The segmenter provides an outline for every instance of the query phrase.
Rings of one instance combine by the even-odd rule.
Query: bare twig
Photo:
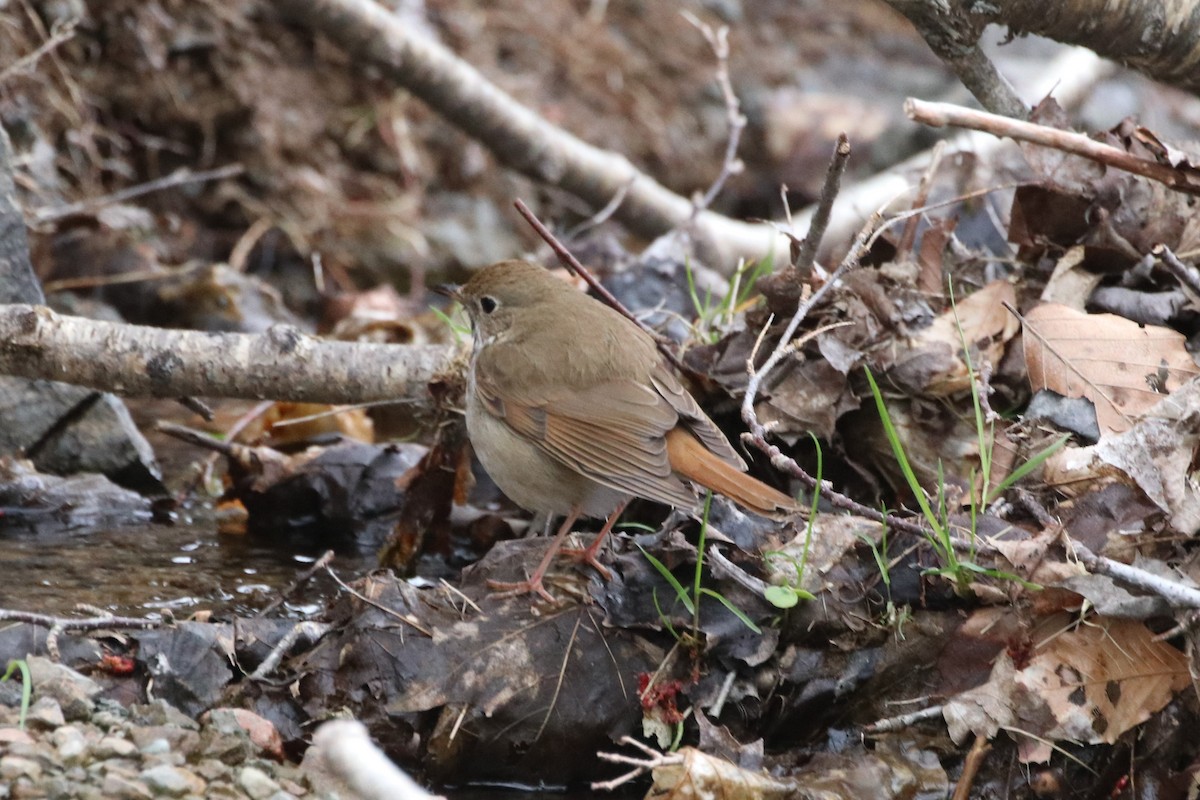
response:
[[[632,180],[622,186],[619,190],[606,205],[590,217],[569,230],[564,235],[565,239],[572,240],[577,238],[583,233],[607,222],[616,212],[624,201],[633,183]]]
[[[52,208],[37,209],[33,214],[35,224],[42,224],[55,221],[78,214],[91,213],[105,206],[124,202],[150,193],[191,183],[205,182],[238,176],[244,172],[244,167],[239,164],[231,164],[218,168],[197,172],[184,168],[177,169],[169,175],[106,195]]]
[[[677,753],[667,754],[656,751],[632,737],[623,736],[617,744],[633,747],[645,753],[645,758],[635,758],[619,753],[598,752],[597,757],[607,762],[635,766],[633,770],[613,780],[602,782],[594,782],[590,787],[595,791],[612,791],[650,770],[658,767],[683,763],[683,757]]]
[[[929,164],[923,173],[913,203],[914,208],[924,207],[927,202],[933,179],[945,149],[945,140],[939,142],[934,146]],[[896,245],[897,252],[905,254],[910,253],[914,245],[921,216],[914,213],[909,219]]]
[[[1176,278],[1189,299],[1194,304],[1200,304],[1200,271],[1195,267],[1184,264],[1172,250],[1163,243],[1154,245],[1151,249],[1151,254],[1161,260]]]
[[[906,729],[919,722],[940,717],[943,711],[943,706],[937,705],[893,717],[882,719],[863,727],[864,735],[871,735],[894,732]]]
[[[293,645],[302,638],[309,643],[315,643],[334,627],[327,623],[321,623],[314,620],[298,622],[275,645],[253,673],[247,676],[250,680],[263,680],[276,668]]]
[[[1200,26],[1193,3],[1139,2],[1135,0],[1083,0],[1050,6],[1042,0],[991,0],[987,2],[948,2],[944,0],[887,0],[888,4],[910,17],[937,54],[951,65],[984,106],[1001,113],[1010,113],[990,101],[988,91],[981,91],[972,76],[954,62],[965,60],[960,54],[977,48],[978,33],[991,24],[1027,35],[1039,35],[1062,43],[1088,47],[1103,57],[1195,94],[1200,85],[1193,56]]]
[[[404,87],[491,151],[498,161],[538,181],[564,189],[596,207],[603,206],[627,184],[631,187],[616,216],[633,231],[653,238],[686,224],[693,217],[694,205],[636,168],[626,157],[600,149],[551,124],[533,110],[522,105],[440,43],[425,35],[374,0],[282,0],[274,4],[292,19],[315,29],[352,55],[359,69],[371,63],[387,78]],[[772,230],[703,210],[694,223],[699,239],[717,252],[708,260],[729,275],[740,256],[755,258],[787,246]]]
[[[0,609],[0,621],[22,622],[49,628],[57,628],[64,631],[87,631],[106,628],[125,628],[146,629],[160,627],[165,623],[162,619],[139,618],[104,615],[82,618],[61,617],[9,609]]]
[[[847,135],[843,132],[838,137],[835,145],[834,154],[830,161],[819,199],[812,216],[811,224],[801,246],[793,267],[801,273],[808,273],[814,264],[818,248],[825,234],[832,212],[834,202],[840,191],[841,181],[851,154],[851,149]]]
[[[41,306],[0,305],[0,374],[72,383],[128,396],[219,396],[249,399],[282,399],[333,404],[377,401],[429,400],[428,384],[453,358],[455,347],[435,345],[381,345],[313,339],[288,326],[276,326],[261,334],[224,334],[155,328],[61,316]]]
[[[1117,147],[1096,141],[1085,135],[946,103],[935,103],[909,98],[905,102],[905,112],[912,120],[935,127],[952,126],[982,131],[1001,137],[1006,137],[1070,153],[1160,182],[1178,191],[1190,194],[1200,194],[1200,179],[1194,170],[1178,169],[1160,162],[1137,157]]]
[[[433,633],[423,626],[410,614],[402,614],[359,592],[347,584],[336,574],[332,568],[326,565],[324,570],[342,590],[364,603],[408,625],[428,637],[433,638]]]
[[[522,200],[518,199],[513,203],[518,211],[551,248],[564,266],[587,283],[590,289],[596,293],[604,302],[635,324],[653,338],[660,352],[679,371],[688,372],[677,355],[671,350],[667,340],[635,316],[592,275],[537,217]]]
[[[919,0],[886,0],[889,4],[908,17],[933,51],[958,77],[984,108],[995,113],[1015,118],[1026,118],[1029,109],[1013,88],[979,46],[980,35],[986,25],[972,16],[970,10],[957,4]]]
[[[1087,547],[1075,540],[1071,540],[1071,545],[1080,562],[1090,573],[1106,575],[1124,584],[1148,591],[1163,598],[1174,607],[1200,609],[1200,590],[1189,587],[1179,582],[1172,581],[1144,570],[1092,553]]]
[[[742,113],[739,100],[733,89],[728,69],[729,49],[728,37],[729,29],[723,25],[715,30],[689,11],[682,11],[682,16],[702,34],[712,50],[717,60],[716,79],[724,101],[729,134],[720,172],[712,184],[704,194],[693,199],[694,208],[692,216],[693,220],[711,205],[730,177],[744,172],[744,164],[737,156],[741,135],[748,121]]]
[[[982,765],[985,758],[991,747],[986,736],[977,735],[974,742],[964,762],[963,768],[956,785],[952,800],[968,800],[973,783]]]
[[[50,36],[32,52],[22,57],[0,71],[0,84],[4,83],[15,74],[32,70],[41,58],[74,37],[79,18],[72,18],[64,22],[56,22],[52,27]]]

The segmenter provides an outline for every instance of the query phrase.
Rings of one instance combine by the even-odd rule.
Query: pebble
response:
[[[156,795],[163,795],[173,797],[182,797],[189,794],[203,795],[206,787],[206,781],[184,769],[168,765],[159,765],[143,771],[139,777]]]
[[[132,741],[114,736],[104,736],[94,747],[96,757],[101,759],[128,758],[136,757],[139,753],[137,746]]]
[[[254,800],[264,800],[281,791],[281,786],[261,770],[254,767],[249,766],[241,769],[238,774],[237,783]]]
[[[17,727],[17,712],[0,697],[0,800],[271,800],[329,800],[330,796],[314,790],[304,769],[263,757],[273,749],[250,741],[245,722],[256,717],[236,710],[213,714],[211,724],[193,719],[162,701],[126,707],[96,694],[92,681],[63,666],[44,661],[33,671],[40,686],[54,685],[55,691],[41,694],[29,713],[29,723],[25,731]]]
[[[32,704],[29,709],[26,723],[29,728],[36,730],[54,730],[65,723],[64,713],[58,702],[53,697],[42,697]]]
[[[59,759],[65,764],[76,764],[83,760],[89,751],[87,740],[82,732],[73,725],[60,727],[51,734],[51,740],[54,744]]]

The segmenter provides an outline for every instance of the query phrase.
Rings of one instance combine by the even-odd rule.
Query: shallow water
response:
[[[296,553],[250,541],[244,537],[219,535],[212,524],[147,525],[146,526],[69,535],[39,536],[0,534],[0,607],[48,614],[71,615],[76,605],[86,604],[122,615],[139,616],[157,609],[170,608],[178,618],[209,610],[218,616],[253,615],[274,600],[310,566],[319,553]],[[284,606],[285,612],[299,617],[317,613],[334,590],[331,580],[319,574]],[[346,581],[372,566],[368,559],[341,555],[331,565]]]

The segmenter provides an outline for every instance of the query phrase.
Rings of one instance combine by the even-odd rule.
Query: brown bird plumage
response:
[[[504,261],[483,269],[455,293],[472,319],[474,342],[467,395],[467,428],[482,465],[505,493],[524,508],[568,517],[531,581],[511,588],[548,595],[541,583],[545,570],[574,521],[581,515],[609,518],[584,558],[606,572],[594,558],[600,543],[628,499],[639,497],[694,511],[699,501],[693,483],[727,496],[750,511],[766,515],[800,510],[791,498],[744,473],[745,465],[723,434],[692,398],[655,346],[651,337],[614,310],[580,292],[539,267],[522,261]]]

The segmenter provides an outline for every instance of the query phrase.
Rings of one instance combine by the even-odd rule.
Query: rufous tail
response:
[[[727,497],[748,510],[763,516],[774,516],[780,513],[793,513],[803,511],[803,507],[790,497],[747,474],[713,454],[697,439],[683,427],[676,427],[666,434],[667,451],[670,465],[676,473],[704,487]]]

